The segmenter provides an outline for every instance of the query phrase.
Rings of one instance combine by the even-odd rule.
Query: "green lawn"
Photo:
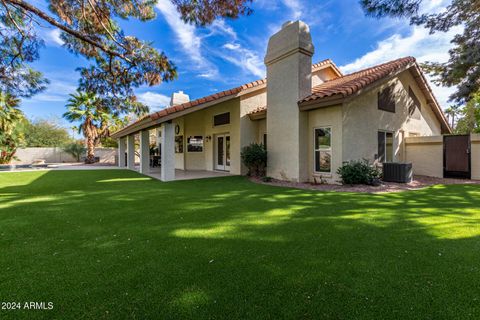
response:
[[[0,173],[0,302],[46,301],[54,304],[54,310],[0,310],[0,319],[42,318],[55,319],[407,319],[480,319],[480,185],[437,186],[419,191],[378,195],[306,191],[253,184],[243,177],[232,177],[164,183],[124,170],[102,170],[98,171],[51,171],[15,173]]]

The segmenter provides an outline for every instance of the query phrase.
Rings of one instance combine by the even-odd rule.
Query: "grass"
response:
[[[53,302],[54,310],[0,310],[0,319],[260,319],[476,319],[480,316],[480,187],[472,185],[437,186],[418,191],[377,195],[307,191],[254,184],[242,177],[232,177],[164,183],[128,171],[118,170],[50,171],[0,174],[0,301],[38,301]]]

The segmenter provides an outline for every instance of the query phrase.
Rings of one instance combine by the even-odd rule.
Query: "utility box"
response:
[[[388,163],[383,163],[383,181],[389,182],[406,183],[411,182],[413,178],[413,174],[412,163],[387,162]]]

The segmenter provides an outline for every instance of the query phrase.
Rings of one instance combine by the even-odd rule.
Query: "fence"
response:
[[[425,137],[407,137],[405,140],[405,158],[407,162],[412,162],[413,166],[414,174],[442,178],[444,175],[444,136],[427,136]],[[470,151],[469,155],[470,159],[470,167],[471,179],[480,180],[480,134],[470,134]]]
[[[13,160],[11,164],[30,164],[37,160],[45,160],[46,163],[56,163],[77,162],[77,160],[69,154],[65,152],[62,148],[54,147],[47,147],[43,148],[21,148],[17,150],[16,154],[17,160]],[[115,157],[117,154],[117,148],[95,148],[95,156],[100,158],[100,163],[115,163]]]

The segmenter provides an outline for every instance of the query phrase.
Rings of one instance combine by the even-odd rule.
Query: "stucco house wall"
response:
[[[185,170],[213,170],[214,148],[214,140],[216,134],[230,133],[230,143],[231,163],[230,172],[233,174],[241,174],[240,147],[240,100],[237,98],[219,104],[206,109],[195,112],[184,116],[184,146]],[[203,152],[187,152],[187,137],[196,135],[204,137],[204,145]],[[213,126],[213,119],[214,115],[220,114],[225,112],[230,112],[230,124],[219,126]],[[210,141],[205,140],[207,136],[211,137]]]
[[[343,110],[343,161],[365,159],[374,161],[378,150],[377,131],[394,132],[394,161],[404,161],[403,138],[413,134],[424,136],[441,135],[441,124],[435,117],[431,108],[427,105],[426,100],[409,71],[407,70],[385,83],[357,96],[348,102],[344,103]],[[379,110],[377,102],[379,92],[393,84],[396,100],[396,108],[395,113]],[[411,118],[408,113],[408,108],[410,101],[408,91],[410,86],[421,103],[421,116],[419,120]]]
[[[343,153],[342,143],[343,139],[343,128],[342,123],[343,118],[341,105],[331,107],[316,109],[308,112],[308,152],[302,156],[307,156],[308,170],[309,181],[314,182],[315,178],[320,178],[320,177],[330,183],[334,183],[340,180],[340,178],[336,172],[337,168],[342,165]],[[331,167],[331,173],[315,173],[314,146],[314,128],[329,127],[331,128],[331,146],[332,150]]]

